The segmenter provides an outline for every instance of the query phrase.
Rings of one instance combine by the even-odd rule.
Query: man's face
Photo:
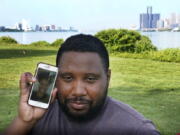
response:
[[[76,52],[70,51],[72,52],[66,52],[62,55],[59,66],[59,74],[57,80],[56,85],[58,89],[58,97],[61,105],[66,114],[75,118],[86,118],[94,112],[96,112],[103,104],[107,94],[107,90],[109,82],[110,75],[110,71],[109,70],[106,74],[100,57],[97,53],[85,52]]]
[[[46,92],[48,85],[48,80],[44,79],[43,79],[39,81],[40,85],[39,87],[39,91],[44,92]]]

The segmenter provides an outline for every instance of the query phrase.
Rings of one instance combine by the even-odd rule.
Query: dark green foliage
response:
[[[51,45],[51,46],[60,47],[61,45],[64,41],[63,39],[58,39],[54,41]]]
[[[144,36],[143,36],[139,33],[135,31],[123,29],[108,29],[110,30],[105,30],[98,32],[95,36],[101,40],[105,45],[110,52],[130,52],[134,53],[134,52],[138,53],[142,52],[147,51],[157,50],[157,48],[152,44],[150,39],[148,37]]]
[[[152,43],[150,39],[146,36],[141,36],[141,39],[136,41],[135,48],[135,52],[138,53],[144,52],[147,51],[154,51],[158,49],[152,44]]]
[[[40,46],[49,46],[51,44],[46,41],[36,41],[38,42],[34,42],[29,45]]]
[[[8,36],[3,36],[1,37],[0,38],[0,44],[17,44],[18,42],[14,39]]]

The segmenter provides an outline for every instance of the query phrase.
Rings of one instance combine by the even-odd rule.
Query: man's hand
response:
[[[20,88],[20,98],[19,102],[18,115],[15,120],[11,123],[10,127],[7,129],[5,134],[22,135],[27,133],[41,117],[45,114],[46,110],[46,109],[35,107],[28,104],[28,98],[29,96],[32,83],[36,81],[36,80],[31,73],[27,72],[21,75],[19,84]],[[54,100],[57,92],[57,89],[54,89],[52,95],[52,99],[51,103]]]
[[[20,84],[20,92],[19,109],[18,116],[22,121],[27,122],[34,122],[42,117],[46,110],[41,108],[35,107],[32,106],[28,104],[28,99],[30,92],[31,84],[29,84],[36,81],[34,77],[33,78],[32,74],[27,72],[27,73],[22,74],[21,76],[19,86]]]

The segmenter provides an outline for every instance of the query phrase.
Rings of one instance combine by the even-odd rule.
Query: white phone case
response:
[[[36,70],[35,76],[37,80],[35,83],[33,83],[30,94],[28,101],[28,105],[29,103],[30,105],[42,108],[48,108],[51,98],[52,93],[55,83],[57,77],[58,69],[57,67],[47,64],[43,63],[39,63]]]

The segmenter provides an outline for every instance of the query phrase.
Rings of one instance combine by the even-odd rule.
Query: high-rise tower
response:
[[[144,13],[140,14],[140,29],[156,28],[157,28],[157,23],[160,18],[160,14],[153,14],[152,12],[152,8],[153,7],[149,6],[147,8],[147,13]]]

